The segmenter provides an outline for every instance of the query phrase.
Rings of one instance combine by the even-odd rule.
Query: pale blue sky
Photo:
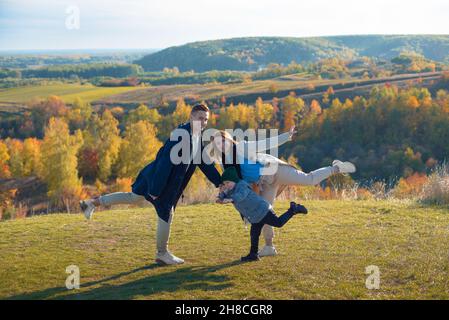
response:
[[[98,48],[162,48],[194,41],[249,36],[309,36],[363,34],[449,34],[449,0],[406,1],[398,0],[256,0],[108,0],[0,0],[0,50],[13,49],[75,49]],[[80,28],[71,30],[66,27],[67,9],[70,5],[80,9]]]

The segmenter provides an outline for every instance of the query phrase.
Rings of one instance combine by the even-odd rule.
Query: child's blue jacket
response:
[[[223,200],[223,199],[228,198],[232,199],[235,207],[243,217],[247,218],[250,223],[259,223],[266,215],[272,208],[271,204],[264,199],[258,195],[252,190],[250,185],[244,180],[240,180],[233,189],[226,192],[221,192],[218,197]]]

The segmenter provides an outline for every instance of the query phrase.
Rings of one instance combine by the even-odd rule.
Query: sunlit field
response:
[[[156,216],[153,208],[132,208],[95,213],[93,221],[85,221],[81,214],[59,214],[0,222],[0,299],[278,299],[449,299],[449,270],[448,255],[449,217],[447,207],[425,207],[412,202],[377,201],[308,201],[304,204],[309,208],[309,215],[295,217],[282,229],[278,230],[275,239],[279,255],[275,257],[265,257],[259,262],[242,264],[238,261],[241,255],[246,254],[249,246],[249,233],[232,206],[208,205],[184,206],[177,208],[171,238],[171,251],[186,260],[185,265],[160,267],[154,263]],[[79,290],[65,289],[66,269],[70,264],[80,267],[81,285]],[[366,268],[371,264],[380,269],[380,289],[366,289]],[[279,213],[287,208],[287,202],[279,202],[276,206]]]
[[[66,103],[72,103],[78,97],[87,102],[91,102],[95,100],[102,99],[108,96],[135,90],[139,89],[135,87],[98,87],[91,85],[69,84],[53,84],[49,85],[20,87],[16,88],[0,89],[0,102],[25,103],[34,99],[45,98],[51,95],[55,95],[61,98]]]

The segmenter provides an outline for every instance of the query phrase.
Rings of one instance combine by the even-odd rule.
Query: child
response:
[[[247,182],[239,178],[235,167],[229,167],[223,172],[222,179],[223,186],[216,202],[223,203],[227,203],[232,202],[241,215],[247,219],[251,224],[250,236],[251,238],[251,246],[250,253],[246,256],[242,257],[240,261],[254,261],[259,260],[258,251],[259,238],[261,233],[262,228],[265,224],[280,228],[297,213],[307,214],[307,209],[303,206],[294,202],[290,202],[290,208],[283,214],[279,217],[276,216],[270,204],[264,199],[255,193]]]

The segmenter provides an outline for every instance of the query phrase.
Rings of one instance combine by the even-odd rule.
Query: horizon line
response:
[[[80,50],[84,51],[95,50],[109,50],[107,51],[116,50],[154,50],[158,51],[166,49],[172,47],[181,46],[193,43],[213,41],[219,41],[236,39],[249,38],[293,38],[300,39],[321,38],[344,37],[356,37],[379,36],[449,36],[449,34],[443,33],[425,33],[421,34],[417,33],[398,33],[384,34],[371,33],[367,34],[336,34],[313,36],[243,36],[223,38],[218,38],[203,40],[199,40],[188,42],[181,44],[175,44],[168,46],[160,48],[131,47],[116,48],[112,47],[92,48],[46,48],[5,48],[7,49],[0,48],[0,52],[17,51],[73,51]]]

